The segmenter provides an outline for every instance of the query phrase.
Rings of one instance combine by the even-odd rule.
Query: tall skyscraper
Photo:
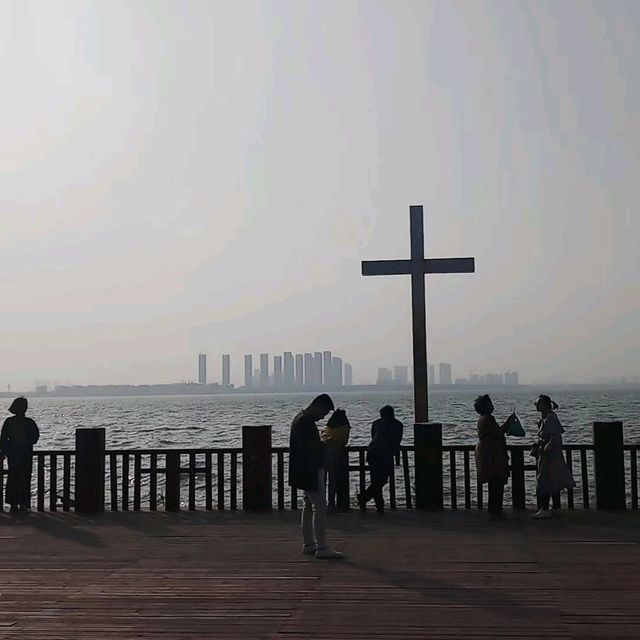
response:
[[[222,357],[222,382],[223,386],[229,386],[230,382],[230,355],[224,354]]]
[[[322,381],[324,386],[333,386],[332,373],[332,355],[331,351],[324,351],[322,355],[323,359],[323,379]]]
[[[345,363],[344,368],[344,386],[353,386],[353,372],[352,365],[348,363]]]
[[[431,385],[435,385],[436,383],[435,370],[435,365],[429,363],[428,368],[428,384]]]
[[[283,374],[282,365],[283,361],[282,356],[276,355],[274,358],[274,368],[273,381],[275,387],[282,387]]]
[[[293,386],[294,382],[294,361],[292,353],[288,351],[284,353],[283,370],[283,376],[284,386],[289,388]]]
[[[269,384],[269,354],[260,354],[260,386],[263,388],[267,388]]]
[[[320,352],[314,352],[314,360],[315,368],[314,375],[315,387],[322,387],[323,375],[323,354]]]
[[[342,358],[338,357],[333,357],[331,365],[332,377],[332,387],[334,388],[343,387],[343,363]]]
[[[302,387],[304,383],[304,358],[302,354],[295,354],[295,383],[296,387]]]
[[[253,386],[252,373],[252,355],[248,354],[244,356],[244,384],[246,388],[250,388]]]
[[[408,366],[394,366],[394,382],[399,385],[408,385],[409,382],[408,377]]]
[[[439,383],[442,385],[452,385],[452,368],[450,363],[439,363]]]
[[[378,372],[377,385],[388,385],[392,383],[392,372],[389,368],[383,367],[379,367]]]
[[[311,387],[315,386],[315,363],[313,355],[310,353],[304,353],[304,387]]]
[[[203,353],[199,353],[198,358],[198,373],[199,371],[198,377],[199,383],[205,385],[207,384],[207,356]]]

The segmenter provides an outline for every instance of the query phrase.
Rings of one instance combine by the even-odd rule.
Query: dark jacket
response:
[[[39,438],[39,430],[34,420],[24,416],[13,416],[6,419],[2,427],[0,438],[0,451],[9,458],[20,457],[31,458],[33,451],[33,445],[36,444]]]
[[[380,463],[386,466],[393,466],[393,457],[399,462],[400,445],[403,435],[403,424],[398,420],[394,418],[381,418],[376,420],[372,423],[371,434],[372,440],[368,447],[367,458],[370,464],[375,464]]]
[[[296,415],[291,426],[289,449],[289,485],[299,490],[317,490],[318,473],[322,465],[322,442],[315,421],[310,417],[303,410]]]

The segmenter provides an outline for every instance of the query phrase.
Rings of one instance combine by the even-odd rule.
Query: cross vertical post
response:
[[[417,424],[429,422],[428,397],[426,309],[426,291],[425,274],[464,273],[471,273],[475,271],[475,258],[440,258],[424,259],[424,235],[423,206],[413,204],[410,208],[410,237],[411,255],[409,260],[379,260],[362,262],[362,275],[367,276],[394,275],[411,275],[413,352],[414,394],[415,418]]]
[[[424,258],[424,237],[423,206],[410,206],[410,238],[412,267],[411,272],[413,340],[413,369],[415,420],[420,423],[429,421],[428,401],[426,311],[425,273],[422,266]]]

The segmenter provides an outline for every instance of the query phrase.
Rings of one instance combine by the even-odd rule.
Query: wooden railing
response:
[[[107,450],[105,456],[105,508],[113,510],[158,510],[177,511],[181,509],[234,510],[242,507],[242,447],[230,448],[164,449],[121,449]],[[34,453],[32,488],[36,511],[68,511],[74,507],[75,451],[41,450]],[[444,445],[442,449],[444,507],[454,509],[484,508],[487,488],[478,483],[475,466],[474,445]],[[594,444],[567,444],[564,448],[566,460],[577,482],[576,488],[563,493],[563,506],[570,509],[578,507],[587,509],[595,507]],[[512,444],[509,448],[511,475],[505,493],[505,506],[517,509],[535,505],[535,460],[528,456],[529,447]],[[385,499],[389,508],[413,508],[415,501],[414,446],[402,446],[401,451],[401,465],[396,467],[385,490]],[[301,502],[301,494],[288,486],[288,447],[273,447],[272,452],[272,467],[273,507],[277,509],[299,509]],[[368,480],[365,446],[349,446],[348,451],[348,504],[355,507],[355,494],[364,490]],[[639,509],[638,453],[640,444],[625,444],[624,457],[627,507]],[[3,496],[7,475],[6,462],[0,465],[0,488]]]
[[[107,507],[113,511],[122,510],[140,511],[143,507],[153,512],[161,506],[168,511],[178,511],[182,507],[192,510],[200,509],[236,510],[239,504],[238,459],[242,452],[242,448],[210,448],[204,449],[125,450],[110,450],[106,452],[107,459],[108,483],[106,487]]]

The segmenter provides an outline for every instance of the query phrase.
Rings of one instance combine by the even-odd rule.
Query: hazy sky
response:
[[[6,0],[0,4],[0,298],[0,388],[30,388],[35,381],[84,384],[166,382],[197,378],[197,351],[209,354],[210,379],[219,379],[219,354],[232,354],[232,379],[240,383],[243,353],[332,350],[353,363],[357,381],[374,380],[376,367],[411,363],[410,286],[409,277],[362,278],[360,260],[409,257],[408,205],[425,205],[428,256],[476,256],[476,274],[430,276],[427,281],[429,360],[453,362],[454,376],[518,369],[524,382],[640,373],[639,219],[640,171],[640,3],[632,1],[348,1],[46,1]]]

